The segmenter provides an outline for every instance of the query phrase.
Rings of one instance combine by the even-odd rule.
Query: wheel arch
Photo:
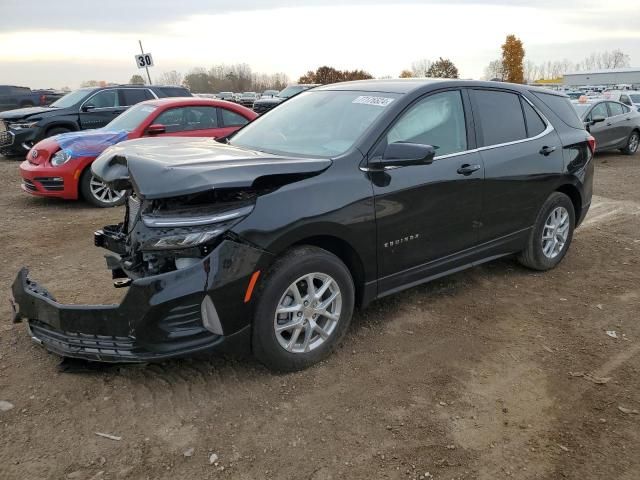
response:
[[[364,290],[365,284],[365,271],[364,264],[361,257],[352,245],[344,239],[337,236],[324,234],[319,234],[298,239],[286,247],[281,253],[285,252],[292,248],[304,245],[309,245],[324,249],[338,257],[346,266],[350,272],[354,281],[355,297],[355,305],[362,305],[365,294]]]
[[[45,132],[45,136],[47,136],[51,130],[58,128],[66,128],[70,130],[71,131],[77,131],[79,130],[77,125],[72,122],[60,122],[58,121],[56,122],[46,126]]]
[[[575,215],[576,223],[582,218],[582,196],[578,188],[574,184],[567,183],[557,188],[556,191],[564,194],[568,196],[573,204]]]

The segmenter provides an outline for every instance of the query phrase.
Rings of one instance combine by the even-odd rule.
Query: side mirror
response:
[[[593,125],[603,122],[607,119],[603,116],[593,116],[591,119],[590,124]]]
[[[84,112],[88,112],[96,108],[95,105],[91,104],[87,104],[83,105],[81,110]]]
[[[165,125],[159,124],[152,124],[147,128],[146,133],[148,135],[155,135],[162,134],[166,132],[166,128]]]
[[[433,146],[421,144],[400,142],[395,142],[387,145],[384,152],[380,163],[382,167],[392,166],[426,165],[432,163],[435,156],[436,150]]]

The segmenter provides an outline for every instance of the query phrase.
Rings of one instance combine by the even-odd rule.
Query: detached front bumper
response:
[[[17,318],[27,318],[31,337],[50,351],[61,356],[104,362],[146,362],[190,355],[199,352],[216,350],[235,351],[247,348],[252,314],[251,302],[245,304],[244,297],[251,275],[264,252],[241,243],[225,240],[201,262],[188,268],[134,280],[120,305],[66,305],[58,303],[45,289],[29,278],[27,269],[21,269],[12,287]]]

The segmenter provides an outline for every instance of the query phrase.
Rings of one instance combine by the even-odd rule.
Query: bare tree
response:
[[[433,62],[429,59],[423,58],[412,63],[411,68],[412,73],[414,77],[426,77],[429,70]]]
[[[504,71],[502,61],[498,59],[491,61],[485,69],[485,80],[492,80],[496,79],[501,81],[504,80]]]
[[[173,70],[168,72],[164,72],[156,79],[156,83],[166,85],[178,86],[182,85],[183,78],[182,74],[176,71],[177,70]]]

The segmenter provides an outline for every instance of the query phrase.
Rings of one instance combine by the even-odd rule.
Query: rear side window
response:
[[[159,97],[188,97],[192,96],[190,92],[186,89],[181,87],[158,87],[157,92]]]
[[[515,94],[506,92],[486,90],[473,90],[475,104],[474,113],[479,120],[484,141],[484,146],[498,145],[527,138],[525,122],[519,96]]]
[[[608,102],[609,104],[609,111],[611,112],[611,116],[614,117],[617,115],[622,115],[624,112],[624,108],[621,104],[613,102]]]
[[[224,108],[221,109],[222,113],[222,117],[223,123],[225,127],[236,126],[242,126],[248,123],[248,120],[244,117],[230,110]]]
[[[141,102],[147,100],[154,98],[150,91],[147,89],[140,89],[134,88],[132,89],[123,89],[121,90],[123,106],[131,106]]]
[[[522,100],[522,104],[525,116],[526,123],[528,135],[528,137],[534,137],[542,133],[546,129],[546,125],[539,115],[527,101]]]
[[[584,130],[584,125],[578,116],[571,104],[569,98],[557,95],[538,92],[531,92],[549,108],[567,125],[573,128]]]

